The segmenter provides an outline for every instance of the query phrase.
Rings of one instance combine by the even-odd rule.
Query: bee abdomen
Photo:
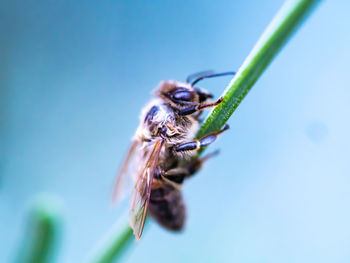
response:
[[[164,227],[170,230],[175,231],[179,231],[183,229],[185,221],[185,208],[182,196],[180,191],[172,187],[167,185],[163,185],[163,186],[152,190],[148,210],[151,216],[160,224]]]

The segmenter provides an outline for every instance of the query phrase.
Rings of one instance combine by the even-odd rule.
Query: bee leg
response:
[[[175,151],[178,152],[182,152],[189,151],[198,150],[207,146],[214,142],[217,138],[219,134],[230,128],[229,127],[228,125],[224,125],[226,126],[222,129],[216,132],[211,133],[201,138],[202,139],[192,141],[187,143],[181,144],[175,147]]]
[[[189,115],[199,111],[201,111],[208,108],[213,107],[214,107],[220,104],[223,100],[224,99],[220,98],[215,102],[203,103],[193,105],[183,109],[179,111],[179,115],[186,116],[184,115]]]
[[[174,168],[164,172],[163,175],[164,177],[173,182],[180,184],[184,181],[184,178],[188,176],[188,170],[185,168]]]
[[[178,184],[182,184],[185,178],[189,178],[190,177],[200,170],[205,162],[210,158],[218,154],[218,150],[212,153],[208,154],[201,158],[195,158],[190,161],[189,162],[186,166],[187,167],[173,168],[171,169],[162,173],[162,177],[163,176],[167,179]]]
[[[212,157],[213,157],[219,153],[219,150],[217,150],[213,152],[208,154],[201,158],[196,158],[190,161],[187,166],[186,168],[187,172],[186,177],[189,177],[193,175],[199,171],[202,167],[205,162]]]

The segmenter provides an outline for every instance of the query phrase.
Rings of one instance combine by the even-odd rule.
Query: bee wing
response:
[[[116,181],[112,198],[112,201],[115,203],[121,200],[123,196],[128,191],[124,188],[128,188],[131,189],[131,178],[130,173],[134,171],[135,169],[135,154],[140,145],[140,141],[134,140],[121,167]]]
[[[158,163],[159,157],[163,145],[164,139],[159,139],[154,145],[148,156],[144,165],[140,171],[132,194],[131,206],[130,215],[129,213],[130,224],[133,230],[136,240],[139,240],[141,237],[145,222],[150,196],[153,179],[156,167]]]

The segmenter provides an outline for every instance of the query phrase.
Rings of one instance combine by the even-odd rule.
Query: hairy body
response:
[[[155,93],[156,98],[150,101],[143,110],[140,117],[140,124],[133,139],[133,143],[117,181],[116,192],[119,193],[119,185],[128,170],[132,170],[131,174],[135,183],[131,205],[130,222],[137,240],[141,236],[147,212],[162,226],[173,231],[179,231],[183,229],[185,223],[186,211],[182,195],[180,190],[184,180],[199,170],[207,157],[197,158],[197,150],[214,142],[219,134],[228,128],[228,126],[223,129],[205,136],[199,140],[194,139],[199,127],[199,118],[202,110],[218,105],[223,99],[219,99],[215,102],[206,102],[208,98],[212,98],[211,94],[190,84],[173,81],[161,82]]]

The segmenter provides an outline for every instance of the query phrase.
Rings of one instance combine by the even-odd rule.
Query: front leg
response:
[[[220,98],[215,102],[200,103],[192,105],[179,111],[179,115],[184,116],[193,114],[193,113],[201,111],[208,108],[214,107],[220,104],[223,100],[224,99]]]
[[[175,151],[178,152],[184,152],[189,151],[198,150],[207,146],[214,142],[217,138],[219,134],[220,134],[226,130],[229,129],[229,125],[224,125],[226,126],[222,129],[216,132],[210,133],[210,134],[205,136],[198,140],[196,140],[189,142],[181,144],[175,147]]]

